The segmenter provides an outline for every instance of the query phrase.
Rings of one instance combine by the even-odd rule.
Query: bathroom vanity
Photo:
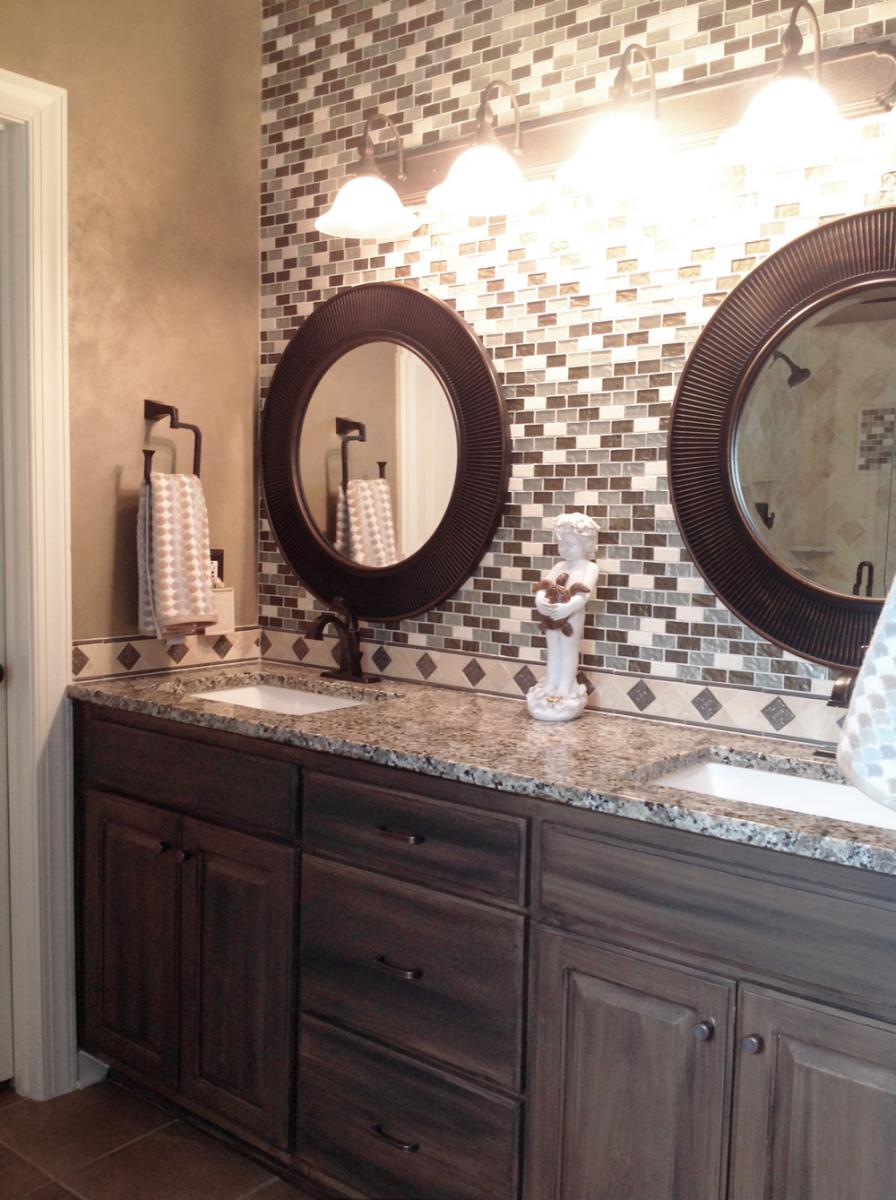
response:
[[[196,693],[247,681],[352,694],[305,669],[266,667],[75,686],[79,754],[80,1027],[82,1044],[122,1073],[253,1150],[283,1173],[346,1197],[533,1200],[767,1200],[804,1195],[815,1200],[885,1200],[892,1188],[896,1110],[896,832],[673,790],[656,780],[668,768],[711,759],[754,769],[760,791],[768,770],[824,779],[836,772],[809,747],[593,714],[562,729],[529,721],[521,704],[418,686],[398,686],[354,707],[296,718],[198,698]]]

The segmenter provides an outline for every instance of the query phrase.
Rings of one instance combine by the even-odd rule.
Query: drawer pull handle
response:
[[[406,969],[398,966],[390,962],[386,956],[382,955],[376,958],[376,963],[384,969],[406,980],[411,981],[420,979],[423,974],[423,970],[419,968]]]
[[[392,1147],[400,1150],[406,1153],[416,1153],[420,1148],[420,1142],[407,1142],[392,1136],[385,1131],[380,1123],[375,1123],[370,1126],[371,1132],[377,1137]]]
[[[426,839],[424,835],[414,834],[410,834],[399,831],[394,831],[387,826],[381,825],[375,829],[380,836],[405,843],[409,845],[419,845],[424,843]]]

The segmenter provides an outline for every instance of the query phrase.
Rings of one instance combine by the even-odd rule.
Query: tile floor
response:
[[[116,1084],[109,1081],[42,1103],[20,1098],[13,1091],[0,1091],[0,1200],[179,1200],[312,1200],[310,1195],[274,1177],[269,1171]]]

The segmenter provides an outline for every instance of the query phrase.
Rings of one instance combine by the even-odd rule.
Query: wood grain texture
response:
[[[434,887],[522,905],[525,899],[525,859],[527,822],[520,818],[490,814],[442,801],[434,801],[409,793],[347,780],[341,777],[308,772],[304,784],[303,841],[306,850],[344,859],[353,864]]]
[[[339,1178],[372,1200],[515,1200],[517,1194],[520,1109],[518,1102],[499,1097],[307,1016],[302,1020],[299,1159]]]
[[[522,917],[410,885],[388,881],[370,873],[305,856],[303,867],[301,911],[302,1008],[394,1045],[455,1066],[512,1090],[520,1087],[523,1020],[523,980],[525,923]]]
[[[297,851],[189,819],[184,822],[183,849],[190,856],[184,864],[181,991],[181,1086],[184,1102],[222,1113],[276,1147],[289,1149],[292,1124],[292,1072],[294,1037],[296,891],[295,883]]]
[[[765,1043],[760,1054],[738,1054],[730,1200],[893,1200],[896,1179],[896,1028],[756,988],[742,987],[737,1036],[759,1035]]]
[[[535,933],[537,969],[535,1004],[537,1016],[531,1032],[535,1062],[528,1131],[528,1195],[531,1200],[713,1200],[723,1199],[734,984],[627,955],[540,929]],[[710,1040],[697,1040],[694,1029],[705,1021],[712,1029]]]

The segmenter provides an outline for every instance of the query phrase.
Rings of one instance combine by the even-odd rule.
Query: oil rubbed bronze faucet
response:
[[[324,670],[321,674],[325,677],[356,682],[377,682],[380,676],[364,674],[362,667],[362,660],[357,619],[340,597],[336,597],[331,601],[336,611],[323,614],[313,622],[307,636],[312,640],[322,640],[324,631],[328,626],[332,626],[336,634],[339,650],[339,665],[337,669]]]
[[[828,705],[832,707],[848,708],[851,700],[857,677],[857,671],[847,670],[837,678],[833,685]]]

